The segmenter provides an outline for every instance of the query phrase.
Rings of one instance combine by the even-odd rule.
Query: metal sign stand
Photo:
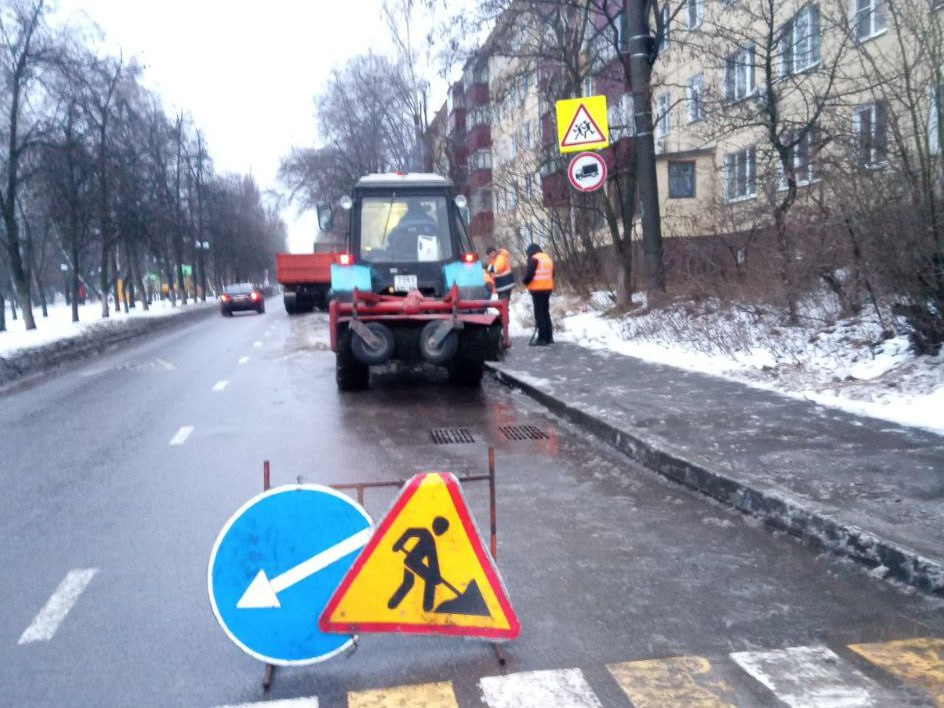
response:
[[[266,662],[263,683],[263,691],[268,692],[271,687],[273,679],[274,679],[275,665]],[[270,482],[270,464],[269,460],[264,460],[264,491],[268,491],[271,487]]]
[[[488,473],[484,474],[461,476],[456,477],[460,483],[467,482],[488,481],[489,485],[490,531],[490,550],[493,560],[497,560],[497,533],[495,447],[488,447]],[[405,479],[395,481],[349,483],[328,485],[339,491],[350,490],[355,490],[358,503],[363,506],[367,489],[391,487],[400,488],[406,483]],[[266,693],[271,687],[274,677],[276,666],[266,662],[263,683],[263,689]],[[506,658],[500,643],[491,642],[498,661],[501,666],[506,665]],[[264,460],[264,491],[268,491],[271,487],[270,480],[270,460]]]

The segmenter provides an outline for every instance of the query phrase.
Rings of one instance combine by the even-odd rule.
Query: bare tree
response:
[[[0,213],[3,223],[3,242],[14,289],[19,300],[26,328],[35,329],[31,303],[29,263],[23,257],[26,247],[21,234],[17,211],[17,200],[25,179],[23,168],[37,146],[44,126],[45,110],[43,91],[44,69],[55,50],[45,23],[46,9],[44,0],[21,0],[0,6],[0,80],[7,89],[0,97],[0,107],[4,109],[5,121],[0,133],[5,139],[0,154]]]

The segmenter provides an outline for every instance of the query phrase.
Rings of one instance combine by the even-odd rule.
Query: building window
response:
[[[670,130],[670,96],[667,92],[658,97],[656,102],[657,110],[657,116],[655,124],[655,139],[657,151],[664,151],[665,147],[666,139]]]
[[[670,44],[670,19],[671,15],[669,6],[667,4],[662,7],[662,18],[663,32],[659,49],[660,52],[669,48]]]
[[[781,54],[780,67],[782,77],[800,73],[814,67],[820,62],[821,54],[820,48],[821,38],[820,13],[818,3],[807,7],[802,10],[783,26],[781,36]]]
[[[729,101],[738,101],[755,94],[755,83],[754,60],[755,53],[753,44],[740,49],[736,52],[726,57],[724,69],[724,91],[725,99]]]
[[[491,150],[476,150],[469,155],[469,166],[470,170],[490,170],[492,167]]]
[[[486,125],[490,123],[490,108],[486,105],[480,105],[482,106],[477,106],[468,112],[468,123],[470,128],[479,125]]]
[[[524,188],[525,194],[525,198],[528,200],[534,200],[534,189],[535,175],[530,173],[525,175],[525,184]]]
[[[686,0],[687,20],[687,26],[689,30],[693,30],[702,24],[704,17],[704,0]]]
[[[487,188],[483,188],[472,193],[470,201],[471,214],[474,216],[481,213],[492,212],[492,194],[491,190]]]
[[[794,177],[797,185],[801,186],[811,184],[815,179],[815,173],[813,167],[813,149],[814,143],[812,130],[808,130],[792,149],[789,160],[792,164]],[[788,188],[786,175],[782,173],[784,167],[780,164],[781,175],[780,188],[784,189]],[[799,134],[794,134],[791,139],[796,140]]]
[[[704,112],[704,81],[703,74],[698,74],[689,79],[686,90],[686,94],[688,109],[688,119],[690,123],[702,120],[705,117]]]
[[[887,164],[888,154],[887,131],[887,105],[882,101],[857,107],[853,113],[853,129],[855,145],[855,152],[857,163],[863,167],[880,167]]]
[[[686,198],[693,198],[696,196],[695,187],[695,161],[686,161],[684,162],[669,162],[668,167],[669,189],[668,197],[673,199]]]
[[[944,137],[944,131],[942,131],[942,122],[944,122],[944,114],[941,109],[944,102],[944,84],[940,84],[935,90],[934,86],[929,87],[928,93],[929,97],[929,117],[928,121],[929,131],[929,150],[931,154],[939,154],[942,150],[942,137]],[[944,0],[940,0],[943,7],[944,5]]]
[[[856,40],[863,41],[882,33],[886,28],[886,24],[884,0],[852,0],[854,12],[853,17]]]
[[[756,193],[755,181],[756,167],[755,149],[752,147],[741,151],[725,154],[724,171],[725,197],[730,201],[754,197]]]
[[[613,101],[608,103],[608,125],[610,132],[610,138],[612,142],[634,135],[634,122],[633,99],[632,95],[627,93],[621,95],[618,101]]]

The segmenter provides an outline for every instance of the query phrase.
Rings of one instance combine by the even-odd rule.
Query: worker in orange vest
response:
[[[489,247],[485,253],[489,258],[488,272],[492,275],[493,289],[496,294],[502,299],[509,300],[514,286],[514,275],[512,271],[510,253],[504,248]]]
[[[532,243],[527,247],[526,252],[528,259],[527,268],[523,281],[532,296],[533,307],[537,336],[530,344],[537,346],[545,346],[553,343],[552,324],[549,307],[549,301],[554,285],[554,264],[550,257],[536,244]]]

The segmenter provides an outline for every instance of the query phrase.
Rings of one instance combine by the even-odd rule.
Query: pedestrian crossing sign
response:
[[[320,628],[326,632],[357,633],[376,632],[438,634],[479,637],[495,640],[515,639],[520,631],[520,626],[491,555],[487,552],[463,497],[458,479],[450,473],[429,472],[414,476],[405,486],[389,511],[332,596],[320,618]]]
[[[605,148],[610,145],[608,126],[607,104],[606,95],[592,96],[556,101],[556,116],[558,131],[560,153],[566,153]]]

